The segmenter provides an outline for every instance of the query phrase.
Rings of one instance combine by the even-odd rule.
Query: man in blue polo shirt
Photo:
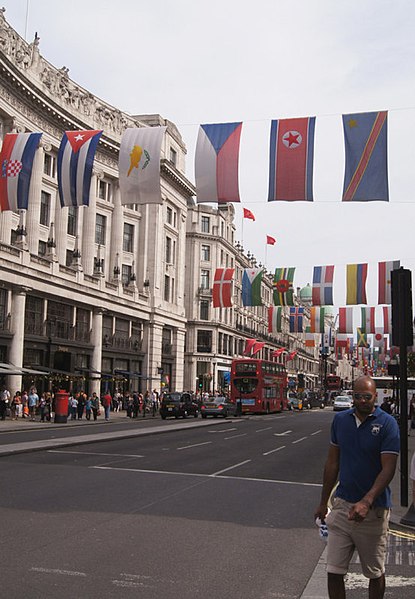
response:
[[[391,496],[389,485],[394,475],[400,447],[399,430],[396,419],[374,405],[377,397],[375,381],[367,376],[362,376],[355,381],[353,393],[354,408],[335,415],[331,429],[331,442],[324,472],[321,499],[314,516],[326,521],[329,531],[327,557],[328,589],[330,599],[346,599],[344,577],[347,572],[354,550],[358,551],[363,573],[369,580],[369,599],[383,599],[385,591],[385,555]],[[338,479],[338,483],[331,513],[327,514],[329,497]]]

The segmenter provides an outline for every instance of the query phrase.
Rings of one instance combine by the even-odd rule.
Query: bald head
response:
[[[359,377],[354,381],[353,390],[358,392],[362,392],[367,391],[367,392],[376,393],[376,384],[374,380],[369,376],[364,375]]]

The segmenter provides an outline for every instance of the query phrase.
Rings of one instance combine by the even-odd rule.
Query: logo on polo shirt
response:
[[[379,434],[381,430],[381,425],[379,424],[373,424],[371,428],[371,434],[375,436]]]

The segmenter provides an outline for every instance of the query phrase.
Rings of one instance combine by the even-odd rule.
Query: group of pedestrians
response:
[[[144,419],[148,415],[155,417],[159,409],[159,404],[160,400],[159,395],[156,389],[152,391],[147,390],[144,394],[136,392],[127,395],[125,409],[126,407],[127,417],[133,418],[137,418],[141,415]]]
[[[35,387],[31,387],[29,391],[18,391],[12,396],[9,390],[4,386],[0,393],[0,419],[4,421],[8,415],[13,420],[20,418],[26,418],[32,421],[36,420],[37,413],[39,413],[42,422],[51,420],[51,415],[54,410],[53,399],[53,394],[49,392],[44,392],[39,396]]]

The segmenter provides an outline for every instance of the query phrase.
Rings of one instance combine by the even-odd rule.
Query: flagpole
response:
[[[265,266],[268,271],[267,260],[267,245],[268,245],[266,241],[265,246]]]
[[[241,232],[241,244],[243,247],[244,230],[244,217],[242,213],[242,217]]]

